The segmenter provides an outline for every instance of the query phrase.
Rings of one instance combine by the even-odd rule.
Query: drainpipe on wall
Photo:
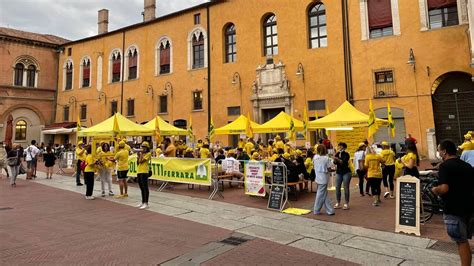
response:
[[[345,78],[346,100],[353,104],[354,104],[353,92],[352,81],[352,73],[350,44],[349,27],[349,15],[348,4],[347,0],[341,0],[342,12],[343,37],[344,57],[344,68]]]
[[[208,105],[208,133],[210,129],[211,115],[211,58],[210,51],[211,53],[210,44],[210,34],[211,36],[210,27],[210,12],[209,5],[207,5],[206,8],[207,16],[206,14],[207,26],[207,49],[208,67],[207,72],[208,70],[207,83]]]
[[[121,95],[120,93],[121,101],[120,112],[123,116],[123,105],[124,81],[124,77],[125,71],[124,73],[125,57],[125,50],[124,52],[125,46],[125,31],[123,31],[122,34],[122,44],[121,67],[122,67],[121,72]]]
[[[56,48],[55,52],[57,56],[56,61],[57,61],[57,65],[55,87],[55,93],[53,101],[53,115],[51,120],[50,123],[54,123],[56,121],[57,109],[57,102],[59,86],[58,87],[59,77],[59,72],[58,74],[60,67],[60,54],[64,51],[64,47],[61,46]]]

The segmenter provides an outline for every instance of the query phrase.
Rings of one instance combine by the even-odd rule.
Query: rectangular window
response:
[[[114,113],[117,113],[118,109],[118,102],[116,101],[112,101],[111,104],[111,114],[112,116],[116,114]]]
[[[89,87],[90,85],[90,67],[84,67],[83,70],[83,78],[82,87]]]
[[[168,44],[166,48],[160,48],[160,74],[165,74],[170,73],[170,48]]]
[[[80,119],[82,120],[86,120],[87,118],[87,105],[81,105],[80,108]]]
[[[167,97],[165,94],[164,96],[160,96],[159,103],[160,103],[159,107],[160,113],[167,113]]]
[[[201,23],[200,17],[200,13],[196,13],[198,14],[194,14],[194,24],[197,25]]]
[[[65,122],[69,121],[69,106],[65,106],[63,109],[63,121]]]
[[[116,82],[120,81],[121,67],[121,60],[119,59],[115,59],[117,60],[113,60],[112,78],[112,82]]]
[[[204,67],[204,45],[203,41],[201,41],[197,43],[196,42],[193,46],[193,69],[200,68]]]
[[[227,108],[228,116],[237,116],[241,114],[240,107],[241,106],[232,106],[234,107],[229,107]]]
[[[367,2],[368,8],[368,14],[369,24],[370,38],[376,38],[380,37],[393,35],[393,25],[391,9],[391,0],[370,0]]]
[[[457,1],[446,0],[441,3],[437,3],[441,1],[428,1],[428,11],[430,27],[432,29],[445,27],[450,26],[457,25],[459,24],[457,6]]]
[[[137,77],[137,56],[132,56],[130,57],[129,58],[129,68],[128,79],[136,79]]]
[[[71,56],[72,54],[72,48],[70,48],[72,47],[68,48],[67,52],[68,56]]]
[[[134,99],[128,99],[127,102],[127,116],[133,116],[135,115],[134,110]]]
[[[312,101],[308,101],[308,110],[314,111],[315,110],[325,110],[326,108],[325,100],[310,100]]]
[[[66,73],[66,85],[65,90],[71,90],[72,88],[72,74],[73,76],[72,70],[70,70],[68,69]]]
[[[203,108],[202,102],[203,100],[203,96],[201,91],[196,91],[198,92],[193,92],[193,110],[202,110]]]
[[[375,98],[392,97],[397,96],[397,94],[394,83],[394,79],[393,70],[382,70],[378,71],[374,71],[374,85],[375,83],[374,96]]]

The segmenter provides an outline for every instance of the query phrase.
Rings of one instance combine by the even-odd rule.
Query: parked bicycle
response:
[[[433,193],[431,189],[438,185],[438,171],[430,171],[424,175],[420,175],[420,180],[422,187],[421,195],[421,199],[422,207],[419,209],[421,210],[420,219],[421,222],[427,222],[432,218],[434,214],[442,214],[443,212],[444,203],[441,197]]]

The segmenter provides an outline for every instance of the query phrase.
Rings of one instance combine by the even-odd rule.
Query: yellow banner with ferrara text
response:
[[[151,179],[169,182],[204,185],[211,186],[211,163],[210,159],[199,159],[177,158],[151,158],[150,170],[152,174],[150,178]],[[137,159],[136,155],[129,156],[129,169],[128,176],[137,177]]]

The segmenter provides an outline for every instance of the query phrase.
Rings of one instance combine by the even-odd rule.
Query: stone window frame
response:
[[[155,76],[172,74],[173,72],[173,45],[172,40],[169,36],[163,35],[165,36],[160,37],[155,47],[155,63],[156,61],[155,68]],[[166,46],[167,42],[169,44],[170,50],[170,69],[169,73],[160,73],[160,47],[161,45]]]
[[[74,89],[74,65],[73,61],[71,57],[68,57],[65,61],[63,65],[63,83],[62,90],[65,91],[70,91]],[[71,89],[66,89],[67,79],[67,69],[69,65],[72,65]]]
[[[121,77],[125,78],[124,79],[124,81],[131,80],[137,80],[139,79],[140,67],[140,51],[137,45],[136,44],[132,44],[126,49],[126,53],[122,56],[122,64],[124,61],[125,65],[125,69],[124,67],[125,75]],[[131,50],[133,54],[136,50],[137,56],[137,70],[136,77],[132,79],[129,79],[129,54]]]
[[[188,70],[190,70],[203,69],[208,67],[208,45],[207,41],[208,37],[207,33],[203,27],[199,26],[197,26],[192,29],[188,35],[188,40],[187,38],[188,44]],[[202,34],[204,39],[204,63],[203,67],[197,68],[193,68],[193,56],[194,58],[193,51],[193,38],[195,35],[197,39],[201,33]]]
[[[92,61],[90,56],[86,55],[81,58],[80,69],[79,88],[90,88],[92,83]],[[89,85],[87,86],[83,86],[83,72],[84,64],[85,60],[89,60]]]
[[[386,36],[375,38],[370,38],[369,20],[368,7],[368,0],[359,0],[360,11],[361,39],[363,41],[374,39],[377,39],[385,37],[390,37]],[[391,0],[391,7],[392,21],[393,35],[389,36],[400,36],[401,34],[400,22],[399,9],[399,0]]]
[[[26,55],[22,55],[17,58],[13,63],[12,68],[13,72],[12,83],[15,86],[27,87],[32,88],[37,88],[38,86],[38,81],[40,69],[40,66],[38,62],[34,57]],[[22,84],[20,85],[15,85],[15,81],[16,67],[17,64],[23,64]],[[27,80],[28,78],[28,67],[31,66],[32,64],[35,68],[34,86],[27,86],[28,82]]]
[[[426,31],[431,30],[430,26],[427,0],[419,0],[420,25],[420,31]],[[468,14],[468,9],[466,1],[462,0],[457,0],[457,4],[458,18],[459,24],[454,26],[467,24],[469,23]],[[441,27],[444,28],[446,27]]]
[[[109,62],[108,67],[108,84],[115,83],[122,81],[123,77],[123,69],[124,69],[122,64],[124,63],[124,58],[122,50],[119,48],[113,48],[109,55],[108,62]],[[120,53],[121,58],[120,77],[119,81],[116,81],[112,82],[113,70],[113,55],[119,53]]]

